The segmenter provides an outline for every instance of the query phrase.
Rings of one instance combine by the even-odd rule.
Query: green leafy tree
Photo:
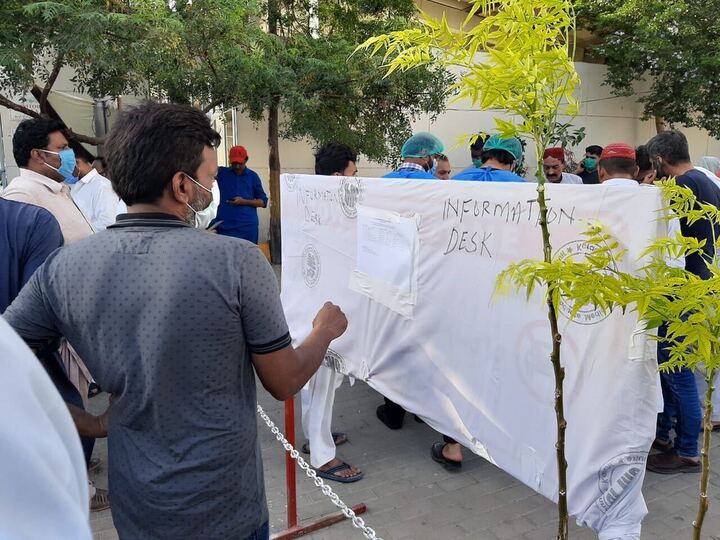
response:
[[[255,120],[266,114],[270,125],[268,131],[271,199],[270,241],[271,259],[277,263],[280,258],[280,198],[279,179],[280,171],[279,138],[295,139],[308,138],[318,145],[333,141],[343,141],[371,159],[392,163],[398,154],[402,144],[411,133],[411,122],[421,114],[428,113],[432,116],[443,110],[447,92],[452,80],[446,71],[430,66],[413,73],[399,73],[389,78],[383,78],[382,63],[376,59],[351,55],[357,45],[377,33],[406,27],[412,24],[415,11],[413,0],[359,0],[355,2],[336,0],[301,1],[287,0],[269,0],[267,4],[268,30],[274,38],[267,60],[274,68],[274,76],[267,79],[265,87],[237,103]],[[279,111],[283,113],[284,122],[280,124]]]
[[[558,116],[562,114],[575,115],[578,108],[572,94],[579,82],[573,63],[575,40],[575,19],[571,2],[567,0],[475,0],[462,27],[457,30],[451,29],[444,15],[439,21],[424,15],[422,28],[387,33],[367,40],[362,47],[374,55],[383,51],[388,67],[388,75],[430,65],[459,69],[461,73],[453,88],[460,99],[467,98],[479,109],[497,109],[509,113],[514,120],[496,119],[497,128],[503,136],[525,136],[533,141],[537,162],[541,163],[544,150],[552,140]],[[563,385],[565,374],[560,357],[561,336],[558,327],[556,307],[561,283],[546,280],[548,311],[552,341],[551,360],[556,381],[555,400],[557,428],[558,502],[559,520],[557,538],[567,539],[568,527],[565,440],[566,421],[564,416]],[[540,221],[545,259],[548,264],[552,261],[552,249],[548,225],[544,175],[538,166],[537,174]]]
[[[331,141],[345,142],[372,160],[392,161],[410,132],[411,121],[423,113],[436,114],[444,108],[445,95],[451,79],[444,71],[432,68],[384,79],[379,60],[350,56],[359,43],[376,32],[410,24],[414,13],[412,0],[370,0],[347,3],[337,0],[302,1],[272,0],[262,3],[252,1],[214,0],[178,5],[172,9],[159,0],[137,0],[134,4],[136,16],[152,33],[143,41],[146,52],[134,65],[148,82],[152,94],[168,100],[200,104],[207,110],[217,106],[238,107],[254,121],[268,120],[270,207],[270,247],[272,262],[280,262],[280,138],[295,140],[308,138],[318,146]]]
[[[709,505],[710,459],[714,386],[713,381],[720,367],[720,257],[708,257],[706,242],[684,237],[678,232],[675,238],[661,238],[648,247],[643,256],[648,261],[636,275],[617,271],[624,256],[617,241],[603,229],[602,224],[593,224],[586,232],[587,242],[596,248],[580,263],[569,257],[549,261],[526,260],[508,267],[498,278],[498,291],[525,290],[530,298],[537,283],[555,282],[562,284],[555,292],[557,299],[563,298],[574,307],[568,318],[572,319],[583,306],[591,305],[608,313],[616,309],[635,311],[647,332],[652,332],[664,322],[667,326],[666,338],[652,337],[667,345],[670,360],[659,367],[661,371],[670,372],[683,368],[701,371],[707,383],[707,390],[704,397],[703,438],[701,453],[702,472],[700,480],[698,512],[692,524],[693,540],[700,540],[703,524]],[[691,190],[669,181],[661,184],[663,196],[668,202],[669,215],[693,223],[702,220],[710,221],[714,230],[720,230],[720,210],[711,205],[698,202]],[[701,254],[711,277],[705,280],[683,269],[668,264],[668,259],[680,259],[692,254]],[[720,239],[714,236],[712,242],[716,254],[720,248]]]
[[[62,69],[67,68],[74,71],[73,80],[78,89],[88,91],[94,96],[117,95],[138,85],[140,81],[133,79],[133,72],[126,69],[126,59],[131,56],[139,30],[129,17],[127,7],[124,2],[104,0],[77,0],[30,2],[19,0],[4,0],[0,9],[0,105],[33,117],[58,117],[47,99]],[[39,104],[39,111],[29,108],[22,98],[31,94]],[[98,138],[84,134],[73,134],[78,141],[98,144]]]
[[[76,88],[95,97],[131,93],[145,97],[195,105],[209,112],[213,107],[239,107],[255,121],[268,118],[268,129],[271,206],[271,259],[280,262],[280,169],[279,140],[308,138],[317,145],[332,141],[343,141],[371,159],[392,162],[411,130],[411,122],[421,114],[441,112],[452,78],[443,70],[432,67],[383,79],[382,61],[365,57],[350,57],[357,45],[374,34],[412,25],[415,9],[412,0],[307,1],[289,0],[206,0],[189,3],[183,0],[75,0],[32,2],[7,0],[0,11],[0,105],[34,116],[54,114],[46,100],[61,68],[73,69]],[[40,114],[11,98],[12,94],[23,95],[31,92],[40,101]],[[95,144],[101,140],[81,135],[77,139]]]
[[[595,49],[608,66],[606,81],[619,96],[635,96],[635,81],[649,81],[649,93],[638,96],[643,104],[645,118],[655,117],[660,131],[664,121],[707,129],[715,137],[720,136],[720,83],[717,76],[720,66],[720,56],[718,46],[720,34],[720,0],[678,0],[669,2],[657,0],[576,0],[580,24],[595,33],[602,41]]]

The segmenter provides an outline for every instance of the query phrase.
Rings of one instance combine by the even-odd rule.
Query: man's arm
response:
[[[57,220],[47,210],[43,209],[38,213],[32,229],[23,259],[22,276],[22,284],[27,283],[36,270],[42,265],[50,254],[58,248],[63,246],[64,241],[62,233]]]
[[[331,342],[344,333],[347,327],[347,319],[339,307],[327,302],[318,313],[313,323],[313,330],[301,345],[296,349],[291,346],[287,346],[275,352],[264,354],[252,353],[253,364],[264,387],[278,400],[285,400],[299,392],[320,366]]]
[[[300,390],[319,367],[332,340],[343,334],[348,323],[340,308],[328,302],[319,311],[313,322],[313,329],[307,339],[295,350],[291,345],[291,339],[280,300],[277,280],[268,262],[256,246],[242,248],[244,252],[240,275],[241,285],[240,289],[241,321],[244,335],[252,357],[252,362],[263,385],[275,398],[283,400]]]
[[[253,188],[253,193],[256,201],[258,201],[261,203],[258,207],[264,208],[267,206],[268,198],[263,188],[262,182],[259,175],[255,174]]]
[[[245,199],[239,196],[233,198],[228,201],[231,205],[238,206],[250,206],[258,208],[264,208],[266,204],[263,200],[259,199]]]
[[[93,415],[82,409],[71,404],[66,403],[74,423],[80,435],[85,437],[98,438],[102,438],[107,437],[110,417],[110,406],[102,415],[98,416]]]
[[[18,295],[2,316],[22,338],[32,347],[38,346],[42,347],[46,345],[49,340],[60,337],[61,333],[58,327],[59,322],[47,296],[47,290],[49,282],[50,267],[56,256],[64,250],[55,250],[37,270],[23,287]]]

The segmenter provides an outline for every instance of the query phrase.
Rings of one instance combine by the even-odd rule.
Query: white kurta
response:
[[[55,538],[90,539],[87,473],[79,437],[68,410],[47,374],[27,346],[0,316],[0,365],[3,375],[0,380],[0,462],[0,538]]]
[[[332,414],[336,391],[342,383],[344,375],[323,364],[301,391],[302,419],[302,426],[304,434],[309,443],[311,451],[310,463],[313,467],[318,468],[334,459],[336,454],[336,448],[331,430]]]
[[[93,169],[71,186],[71,197],[89,220],[96,231],[103,230],[115,222],[117,205],[120,199],[113,189],[110,180],[99,174],[97,170]]]

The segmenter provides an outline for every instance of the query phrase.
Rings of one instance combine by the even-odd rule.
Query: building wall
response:
[[[584,153],[584,147],[593,144],[605,145],[614,142],[625,142],[636,146],[647,142],[655,133],[654,121],[641,121],[642,107],[633,97],[617,97],[612,95],[610,88],[603,85],[606,71],[605,66],[577,61],[576,66],[582,82],[575,96],[582,102],[580,112],[574,119],[561,117],[560,121],[571,121],[574,126],[586,128],[586,138],[580,146],[574,149],[576,155]],[[494,132],[494,119],[503,115],[497,111],[477,111],[467,100],[448,104],[447,110],[433,122],[428,117],[420,118],[414,125],[415,131],[431,131],[444,142],[453,170],[458,171],[472,164],[465,143],[457,142],[479,131]],[[235,136],[234,144],[244,145],[248,150],[250,157],[249,166],[259,174],[269,195],[267,154],[267,122],[255,124],[236,111]],[[280,141],[280,159],[283,173],[312,173],[314,168],[313,145],[307,141]],[[705,132],[694,128],[683,129],[689,139],[692,160],[696,161],[704,155],[720,155],[720,142]],[[360,156],[358,165],[359,175],[367,177],[379,177],[390,171],[385,165],[367,161]],[[259,209],[261,240],[266,240],[269,224],[269,209]],[[529,168],[528,177],[534,174],[535,165],[533,156],[527,158]],[[219,161],[226,163],[226,147],[220,149]],[[637,92],[643,92],[640,85]]]

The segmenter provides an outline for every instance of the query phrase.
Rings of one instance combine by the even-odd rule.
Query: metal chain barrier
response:
[[[382,540],[371,527],[367,526],[362,518],[356,515],[354,511],[345,503],[338,496],[321,478],[317,476],[317,472],[300,456],[298,451],[288,442],[284,435],[265,412],[261,406],[257,403],[257,412],[277,439],[298,465],[322,492],[326,496],[330,499],[332,503],[340,509],[346,518],[350,519],[354,527],[361,530],[364,536],[369,540]]]

